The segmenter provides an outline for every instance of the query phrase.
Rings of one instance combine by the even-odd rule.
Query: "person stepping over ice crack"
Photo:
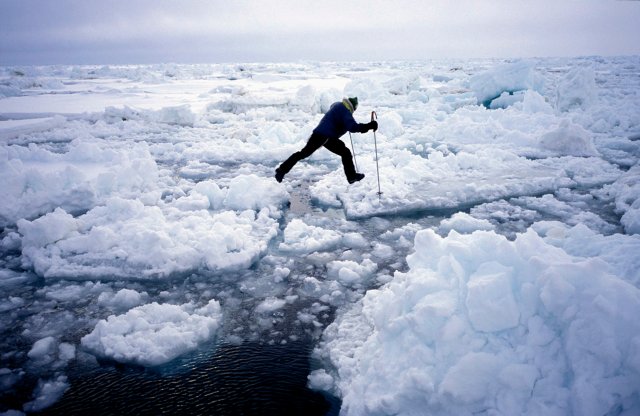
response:
[[[280,183],[284,177],[293,167],[296,163],[312,154],[322,146],[341,157],[344,170],[347,179],[350,184],[362,180],[366,175],[356,172],[350,150],[339,138],[347,132],[364,133],[370,130],[377,131],[378,125],[375,120],[368,123],[357,123],[352,114],[358,107],[358,97],[344,99],[340,102],[333,103],[318,125],[313,131],[304,148],[293,154],[276,169],[275,178]]]

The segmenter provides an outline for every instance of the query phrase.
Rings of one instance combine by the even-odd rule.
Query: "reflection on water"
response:
[[[240,345],[223,344],[217,347],[212,356],[189,362],[192,368],[172,372],[135,368],[128,366],[115,367],[110,363],[91,372],[84,372],[77,375],[69,374],[71,387],[60,401],[42,413],[49,415],[175,415],[179,414],[204,415],[338,415],[340,406],[339,400],[310,390],[306,387],[311,345],[300,341],[284,344],[244,343]]]

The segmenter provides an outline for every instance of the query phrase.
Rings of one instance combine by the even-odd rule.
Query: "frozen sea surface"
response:
[[[254,414],[434,414],[637,414],[640,410],[640,342],[635,318],[640,311],[640,57],[565,59],[209,65],[2,67],[0,80],[0,412],[64,414],[135,413]],[[354,94],[360,98],[355,120],[367,122],[376,110],[380,127],[376,134],[352,134],[357,164],[367,178],[351,186],[346,181],[337,157],[322,149],[295,167],[280,185],[272,178],[276,165],[301,147],[332,102]]]

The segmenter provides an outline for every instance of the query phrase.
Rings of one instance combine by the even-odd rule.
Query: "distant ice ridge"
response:
[[[155,366],[164,364],[185,353],[194,350],[201,344],[211,339],[219,329],[222,316],[220,304],[213,298],[204,306],[197,308],[192,304],[177,305],[152,303],[134,308],[122,315],[111,315],[105,320],[98,322],[92,332],[82,338],[81,342],[84,347],[100,356],[127,363],[134,363],[145,366]]]
[[[407,258],[410,269],[407,273],[396,272],[394,279],[377,290],[369,290],[362,300],[344,312],[325,330],[323,344],[317,352],[335,367],[335,371],[318,370],[310,375],[311,387],[336,390],[343,399],[341,415],[399,414],[459,415],[479,413],[514,415],[570,415],[639,414],[640,407],[640,290],[637,286],[637,253],[640,248],[640,237],[619,235],[597,238],[584,226],[569,227],[557,222],[541,222],[511,241],[491,231],[478,231],[464,236],[453,231],[443,238],[431,230],[419,231],[415,238],[415,253]]]
[[[470,87],[477,99],[479,104],[483,104],[486,108],[504,108],[523,99],[525,90],[532,90],[542,92],[544,84],[544,80],[540,74],[536,71],[534,62],[522,60],[512,63],[499,65],[471,77],[469,81]]]
[[[124,121],[129,120],[140,120],[144,122],[154,122],[182,126],[192,126],[196,123],[197,117],[188,104],[183,105],[164,107],[158,110],[139,110],[126,106],[122,108],[114,107],[106,107],[103,116],[105,120],[110,121],[120,120]]]

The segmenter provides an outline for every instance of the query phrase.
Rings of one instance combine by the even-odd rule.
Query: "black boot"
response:
[[[285,175],[285,173],[279,169],[276,169],[275,174],[275,178],[277,181],[277,182],[281,183]]]
[[[351,178],[348,179],[349,184],[352,184],[363,179],[365,176],[364,174],[360,173],[355,173],[355,176]]]

